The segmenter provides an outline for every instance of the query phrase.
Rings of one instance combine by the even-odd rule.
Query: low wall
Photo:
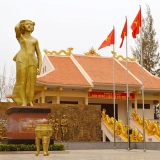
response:
[[[100,149],[114,149],[114,145],[116,149],[128,149],[129,144],[127,143],[129,142],[114,142],[116,143],[112,142],[67,142],[65,143],[61,142],[57,142],[57,144],[62,144],[64,145],[66,150],[83,150]],[[130,145],[130,149],[140,149],[144,150],[144,148],[147,150],[160,150],[160,143],[158,142],[144,142],[146,143],[138,142],[131,142]],[[145,148],[144,146],[145,143]]]

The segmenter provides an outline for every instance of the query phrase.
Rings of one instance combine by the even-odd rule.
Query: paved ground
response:
[[[160,158],[160,151],[156,150],[147,150],[145,153],[143,150],[139,150],[135,149],[135,150],[128,151],[124,149],[120,149],[112,150],[109,149],[105,150],[71,150],[50,152],[50,155],[48,156],[43,156],[42,152],[37,156],[35,156],[34,152],[0,152],[0,160],[159,160]]]

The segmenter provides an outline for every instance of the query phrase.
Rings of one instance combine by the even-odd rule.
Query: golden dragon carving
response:
[[[104,108],[102,112],[101,116],[102,114],[102,119],[106,125],[110,128],[113,133],[114,131],[114,121],[115,123],[115,133],[116,135],[120,135],[124,140],[126,143],[128,140],[128,128],[131,128],[132,130],[132,134],[130,136],[131,140],[130,138],[131,142],[143,142],[143,136],[137,129],[133,129],[133,127],[131,126],[128,127],[126,124],[125,126],[122,120],[114,120],[114,119],[112,116],[111,118],[106,114],[106,110]]]
[[[119,120],[116,122],[116,135],[121,135],[126,142],[128,137],[127,130],[128,127],[124,125],[123,121]]]
[[[126,58],[121,55],[117,55],[117,53],[113,51],[110,52],[113,54],[113,55],[117,60],[121,58],[123,60],[127,60],[127,59],[131,61],[136,61],[136,57],[131,58],[129,57]]]
[[[136,141],[140,142],[143,142],[143,138],[142,134],[137,130],[139,129],[132,129],[132,135],[131,133],[130,138],[131,142],[138,142]]]
[[[150,121],[149,119],[145,118],[144,117],[144,121],[146,128],[145,126],[146,130],[146,132],[148,135],[152,135],[156,136],[160,141],[160,126],[159,126],[157,121]],[[134,109],[132,112],[132,117],[135,122],[142,128],[143,128],[143,121],[142,117],[138,115],[136,110]]]
[[[72,50],[75,48],[68,48],[67,51],[63,50],[58,51],[60,52],[54,51],[49,51],[46,49],[44,49],[44,52],[47,54],[52,54],[61,55],[59,54],[64,53],[66,55],[70,56],[71,53],[72,55]]]

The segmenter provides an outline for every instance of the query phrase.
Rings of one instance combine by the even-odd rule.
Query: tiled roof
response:
[[[94,84],[98,83],[99,84],[113,84],[113,60],[112,58],[100,57],[82,56],[78,55],[74,55],[75,58],[88,74],[91,78],[92,79]],[[114,72],[115,78],[115,83],[119,85],[126,85],[126,69],[120,64],[115,59],[115,64],[114,62],[115,68]],[[135,79],[131,74],[128,74],[128,83],[129,85],[140,86],[140,82]]]
[[[144,69],[143,72],[144,70],[144,89],[160,89],[160,78],[157,77],[152,75],[151,73]],[[129,61],[128,66],[129,71],[131,71],[141,82],[142,80],[142,69],[141,64],[140,66],[137,62],[133,61],[134,62]],[[126,62],[123,61],[119,62],[125,66]]]
[[[91,86],[91,82],[95,85],[112,85],[113,83],[113,59],[110,57],[97,57],[81,55],[73,55],[73,57],[76,62],[76,64],[71,57],[67,56],[49,56],[50,55],[47,56],[52,65],[54,66],[55,70],[43,76],[43,74],[41,77],[37,78],[37,82],[48,83],[48,84],[59,85],[65,85],[86,86]],[[128,85],[131,86],[139,87],[141,86],[141,82],[142,76],[141,67],[137,62],[133,61],[128,61]],[[119,61],[115,60],[114,63],[115,71],[114,69],[115,81],[116,85],[117,85],[121,86],[126,85],[126,61]],[[157,90],[160,89],[160,78],[154,76],[149,73],[148,71],[144,70],[144,85],[145,89],[153,89]],[[85,75],[81,69],[81,66],[88,75],[92,81],[92,82],[87,81],[87,79]],[[77,68],[77,63],[80,67],[80,69],[78,66]]]
[[[49,59],[53,66],[54,66],[55,70],[45,75],[38,78],[37,77],[37,82],[49,83],[50,84],[68,85],[85,86],[90,86],[90,85],[83,75],[81,73],[74,63],[73,62],[70,57],[66,56],[48,56]]]

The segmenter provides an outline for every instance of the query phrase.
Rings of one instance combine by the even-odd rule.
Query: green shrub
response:
[[[36,147],[35,144],[0,144],[0,151],[36,151]],[[49,144],[49,149],[47,150],[52,151],[60,151],[65,150],[64,145],[60,144],[51,144],[50,146]],[[43,148],[41,144],[40,147],[40,148],[42,152]]]
[[[49,146],[49,150],[52,151],[65,150],[64,145],[60,144],[53,144]]]

